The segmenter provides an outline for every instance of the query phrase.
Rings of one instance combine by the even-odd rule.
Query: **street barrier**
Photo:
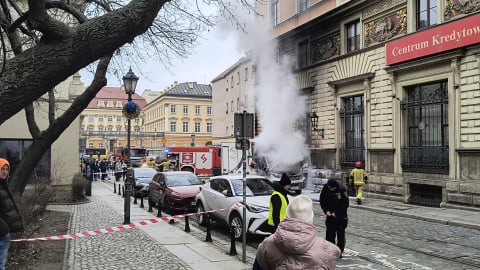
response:
[[[160,221],[168,222],[169,221],[196,215],[203,214],[207,215],[207,224],[210,223],[209,218],[210,220],[209,213],[216,212],[225,211],[230,209],[244,207],[239,202],[230,208],[224,208],[206,211],[204,212],[199,212],[183,214],[179,215],[167,216],[155,219],[150,219],[119,226],[100,229],[85,231],[77,233],[73,233],[64,235],[30,238],[16,239],[12,239],[11,242],[18,242],[41,241],[62,240],[73,239],[110,233],[121,231],[134,228],[158,223]],[[207,228],[207,237],[206,242],[212,242],[211,237],[210,230],[211,229]]]

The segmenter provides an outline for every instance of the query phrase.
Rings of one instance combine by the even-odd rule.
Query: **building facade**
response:
[[[249,57],[243,57],[234,64],[212,80],[212,93],[213,115],[215,116],[213,120],[213,143],[219,145],[223,142],[235,142],[234,131],[234,117],[235,113],[243,113],[244,110],[248,113],[255,113],[254,93],[255,81],[255,67]]]
[[[272,0],[267,7],[267,19],[279,43],[278,55],[292,55],[296,60],[295,66],[299,87],[309,98],[310,110],[318,116],[318,126],[311,130],[310,143],[312,164],[319,168],[326,168],[347,174],[357,160],[362,161],[369,175],[368,196],[436,206],[454,205],[480,206],[480,69],[480,8],[478,1],[440,0],[421,0],[293,1]],[[321,7],[325,7],[324,11],[313,13]],[[303,3],[306,10],[297,9]]]
[[[176,82],[170,86],[158,97],[146,105],[142,114],[143,123],[145,132],[149,134],[155,134],[143,145],[149,149],[155,149],[160,150],[167,146],[203,146],[212,144],[213,115],[212,108],[212,89],[210,85],[200,84],[193,82],[178,83]]]
[[[82,153],[87,148],[105,148],[107,154],[112,152],[115,147],[125,147],[127,144],[127,133],[128,119],[122,115],[122,110],[124,105],[127,101],[127,95],[122,87],[103,87],[82,113],[80,119],[80,146]],[[131,135],[130,146],[142,146],[144,140],[150,136],[150,134],[144,134],[142,128],[143,125],[141,117],[131,120]],[[131,99],[143,109],[146,104],[145,99],[137,94],[133,94]]]

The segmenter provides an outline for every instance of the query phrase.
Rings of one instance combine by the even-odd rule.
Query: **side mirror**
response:
[[[232,197],[233,195],[231,191],[229,190],[224,190],[223,189],[222,194],[227,197]]]

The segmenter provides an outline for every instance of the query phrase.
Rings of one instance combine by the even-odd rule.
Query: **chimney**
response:
[[[188,87],[189,89],[193,89],[194,84],[195,83],[191,82],[186,83],[188,84]]]

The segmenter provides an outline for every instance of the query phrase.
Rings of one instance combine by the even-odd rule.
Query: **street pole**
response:
[[[127,162],[128,166],[127,173],[125,181],[125,192],[124,197],[125,195],[124,208],[124,220],[123,224],[130,224],[130,200],[131,178],[131,165],[130,152],[131,144],[130,146],[131,128],[131,120],[132,119],[128,118],[127,127]],[[129,92],[128,97],[128,101],[132,101],[131,94]]]
[[[242,228],[243,226],[242,239],[242,262],[246,264],[246,229],[247,231],[246,224],[246,170],[246,156],[247,130],[247,113],[245,110],[243,113],[243,124],[242,122],[243,127],[242,138],[243,142],[242,153],[243,178],[243,216],[242,223],[243,221]]]

